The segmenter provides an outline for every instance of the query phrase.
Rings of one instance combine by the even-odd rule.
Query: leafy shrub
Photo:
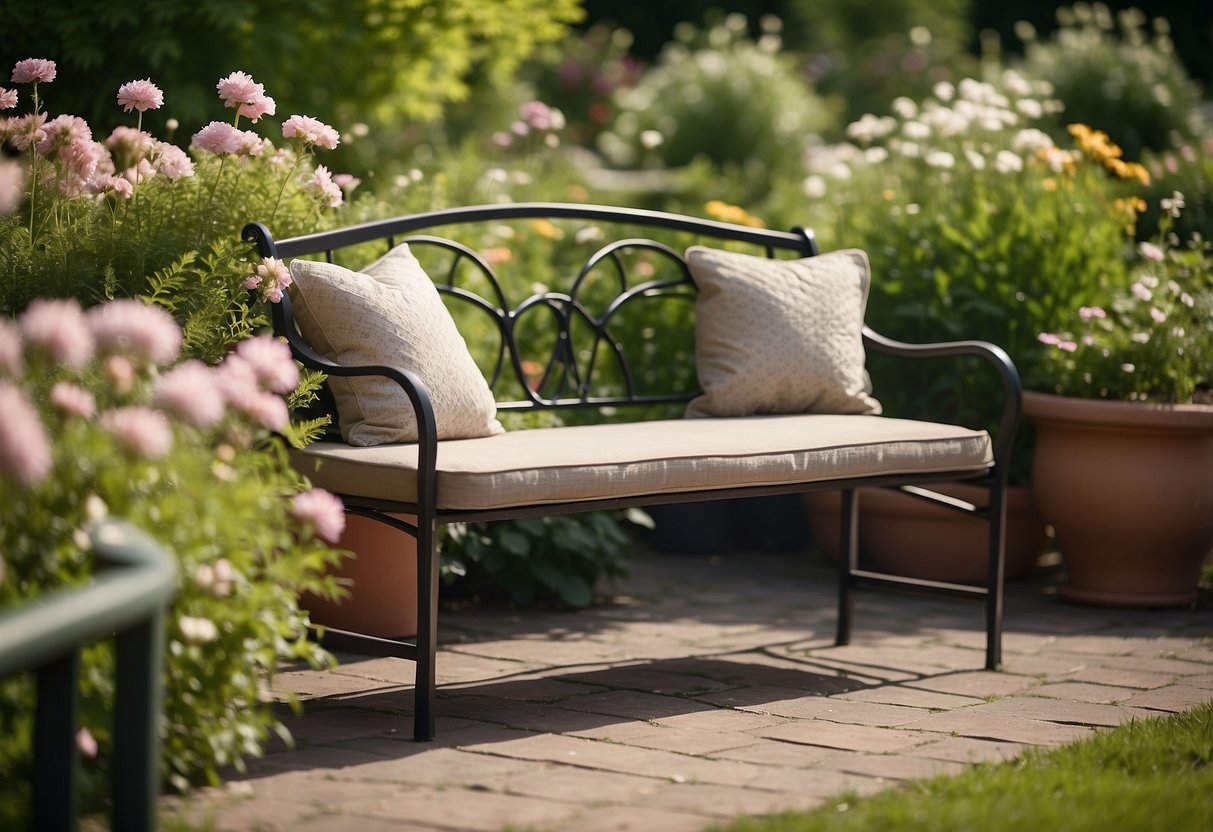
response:
[[[1026,48],[1021,70],[1027,77],[1050,82],[1057,97],[1065,103],[1065,117],[1107,132],[1130,159],[1140,159],[1145,147],[1162,151],[1179,142],[1194,141],[1200,134],[1201,93],[1178,57],[1169,35],[1170,24],[1160,17],[1152,22],[1152,32],[1146,29],[1146,16],[1136,8],[1120,12],[1115,17],[1103,3],[1080,3],[1057,10],[1060,27],[1046,39],[1038,39],[1031,25],[1021,24],[1016,28]]]
[[[756,42],[745,37],[745,17],[732,15],[703,33],[688,24],[677,29],[676,40],[664,49],[657,64],[633,87],[620,90],[615,99],[617,114],[611,128],[599,136],[598,147],[612,164],[622,167],[679,167],[701,156],[720,166],[736,168],[736,175],[748,183],[753,196],[765,193],[768,181],[783,178],[799,179],[803,171],[803,151],[809,137],[827,128],[832,118],[826,106],[797,73],[790,56],[781,52],[778,20],[765,17],[766,33]]]
[[[519,605],[548,604],[578,608],[592,604],[595,587],[601,579],[615,580],[628,574],[624,558],[630,539],[612,513],[594,512],[577,515],[541,517],[494,523],[450,524],[446,529],[442,547],[442,579],[453,594],[488,600],[507,601]],[[643,523],[649,522],[643,513],[628,513]]]
[[[333,598],[337,587],[322,571],[341,557],[324,542],[336,540],[345,522],[340,503],[326,492],[312,491],[290,465],[284,447],[269,435],[286,427],[287,405],[280,396],[298,385],[298,371],[285,345],[265,335],[245,341],[217,368],[192,360],[175,365],[183,334],[166,311],[126,298],[82,310],[75,300],[38,300],[14,323],[0,318],[0,398],[8,421],[0,437],[0,608],[28,603],[43,593],[89,580],[94,560],[84,531],[92,520],[108,515],[126,518],[158,540],[179,562],[178,588],[167,618],[162,772],[176,789],[201,780],[218,783],[219,771],[260,753],[271,735],[285,731],[262,694],[282,660],[303,660],[316,667],[332,663],[328,654],[306,638],[307,617],[295,600],[303,589]],[[113,654],[104,644],[85,652],[81,673],[81,741],[90,773],[105,773],[112,744]],[[34,691],[26,678],[0,683],[0,731],[6,739],[0,752],[0,812],[13,812],[12,795],[27,783]]]
[[[1199,394],[1209,398],[1213,387],[1213,244],[1197,236],[1182,243],[1171,227],[1184,208],[1184,195],[1176,193],[1163,201],[1163,221],[1154,241],[1141,243],[1132,274],[1134,281],[1129,287],[1117,287],[1102,306],[1080,307],[1070,329],[1060,333],[1042,332],[1038,339],[1048,346],[1030,382],[1049,392],[1074,396],[1186,403]]]

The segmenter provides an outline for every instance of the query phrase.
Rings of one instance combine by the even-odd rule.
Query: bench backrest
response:
[[[503,411],[573,407],[657,406],[684,403],[699,392],[694,370],[691,318],[696,291],[682,254],[690,243],[732,248],[773,257],[805,257],[819,253],[813,233],[800,228],[785,232],[652,211],[581,204],[519,203],[449,209],[383,220],[277,241],[261,223],[250,223],[243,232],[264,257],[324,259],[357,269],[400,242],[408,244],[444,296]],[[295,327],[289,297],[271,308],[275,333],[286,337],[298,356],[316,358]],[[683,339],[673,350],[661,341]]]

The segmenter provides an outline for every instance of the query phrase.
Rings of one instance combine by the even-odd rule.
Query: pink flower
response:
[[[24,192],[25,174],[23,166],[17,163],[0,160],[0,216],[11,213],[17,209],[23,197]]]
[[[249,118],[254,124],[262,117],[268,115],[274,115],[276,111],[276,103],[273,98],[263,95],[253,100],[240,104],[237,110],[238,115]]]
[[[114,158],[116,168],[126,168],[134,165],[139,161],[149,157],[157,147],[159,143],[151,134],[128,126],[119,126],[112,131],[105,141],[105,145]]]
[[[110,176],[106,179],[105,190],[123,199],[129,199],[133,194],[134,186],[130,181],[122,177]]]
[[[236,348],[236,355],[248,363],[252,369],[260,385],[265,389],[275,393],[288,393],[295,389],[299,382],[298,368],[286,343],[270,335],[262,335],[239,342]]]
[[[1140,300],[1143,301],[1150,301],[1152,298],[1152,292],[1141,280],[1132,284],[1131,289],[1132,294]]]
[[[35,149],[39,155],[49,158],[56,158],[57,151],[80,141],[92,142],[92,134],[89,125],[81,118],[69,115],[61,115],[44,125],[42,138],[36,143]]]
[[[226,122],[212,121],[193,136],[193,143],[202,150],[219,155],[238,153],[243,146],[244,138],[242,132]]]
[[[51,404],[64,415],[77,417],[83,419],[90,419],[96,414],[96,405],[93,395],[78,385],[67,382],[59,382],[54,385],[51,394]]]
[[[237,70],[217,83],[217,89],[220,97],[228,108],[237,108],[241,105],[256,102],[264,96],[264,85],[255,82],[248,74]]]
[[[96,740],[88,729],[81,727],[77,733],[76,738],[76,742],[78,750],[84,757],[92,759],[96,757],[98,752],[98,745]]]
[[[159,142],[153,155],[155,165],[158,171],[170,181],[175,181],[182,178],[192,177],[194,173],[194,164],[187,154],[177,146],[163,142]]]
[[[256,268],[256,275],[246,280],[245,284],[246,288],[252,289],[263,285],[268,287],[267,294],[276,292],[277,296],[275,302],[280,301],[282,292],[286,288],[293,283],[289,271],[283,261],[276,258],[266,257]]]
[[[79,303],[72,299],[56,300],[34,299],[19,320],[22,333],[26,340],[45,351],[53,360],[75,369],[83,368],[93,356],[95,351],[95,340]]]
[[[36,58],[30,58],[18,62],[15,66],[11,78],[13,83],[48,83],[54,81],[57,73],[55,61]]]
[[[503,131],[498,131],[492,134],[492,142],[501,147],[508,147],[512,142],[512,137],[510,133]]]
[[[264,152],[266,142],[256,133],[252,131],[241,131],[241,146],[238,152],[243,156],[261,156]]]
[[[133,109],[141,113],[151,109],[157,109],[163,105],[164,98],[161,90],[148,79],[131,81],[120,86],[117,95],[117,103],[122,106],[125,112],[129,112]]]
[[[345,193],[350,193],[361,184],[361,179],[348,173],[342,173],[332,175],[333,182],[339,186]]]
[[[295,138],[300,139],[305,146],[315,145],[327,149],[333,149],[339,144],[339,135],[335,129],[311,117],[298,115],[292,115],[282,124],[282,133],[284,138],[291,139]]]
[[[1081,307],[1079,310],[1079,315],[1082,320],[1087,321],[1097,318],[1102,319],[1106,318],[1107,314],[1105,310],[1099,307]]]
[[[1043,332],[1038,335],[1037,340],[1041,343],[1054,346],[1060,344],[1062,339],[1056,334]]]
[[[45,125],[47,118],[46,113],[35,113],[18,118],[11,123],[9,129],[9,140],[15,149],[23,151],[33,145],[35,146],[45,138]]]
[[[0,431],[0,475],[26,487],[35,487],[49,475],[52,465],[51,446],[45,430],[34,407],[22,391],[8,382],[0,381],[0,413],[4,413],[4,430]]]
[[[16,90],[9,90],[0,86],[0,109],[11,109],[16,107],[18,102],[18,94]]]
[[[1139,247],[1142,256],[1149,260],[1156,262],[1161,262],[1164,258],[1164,254],[1161,248],[1154,244],[1149,242],[1142,242]]]
[[[344,198],[340,187],[335,184],[328,169],[324,165],[319,165],[311,177],[305,184],[305,188],[314,193],[322,205],[332,208],[339,207],[343,202]]]
[[[1150,313],[1152,320],[1157,324],[1161,324],[1165,322],[1167,318],[1167,315],[1156,307],[1152,307]]]
[[[295,495],[292,501],[291,514],[297,519],[310,525],[317,536],[331,543],[337,543],[345,527],[344,507],[341,500],[331,493],[322,489],[312,489]]]
[[[220,422],[226,413],[226,402],[217,380],[215,370],[194,358],[177,366],[157,379],[152,399],[156,406],[180,418],[186,423],[198,428],[207,428]]]
[[[0,318],[0,373],[8,375],[15,378],[20,376],[24,368],[24,364],[20,334],[18,328],[6,318]]]
[[[102,145],[88,139],[78,139],[59,151],[59,161],[58,184],[61,192],[69,196],[77,196],[84,191],[95,174],[101,161],[107,156]]]
[[[137,164],[121,172],[120,176],[135,185],[137,185],[155,176],[157,172],[155,167],[146,159],[141,159]]]
[[[1071,340],[1061,340],[1057,345],[1058,348],[1067,352],[1074,352],[1078,349],[1078,344]]]
[[[289,412],[285,402],[280,396],[264,391],[258,391],[255,395],[236,404],[236,409],[267,429],[274,431],[281,431],[286,427],[289,421]]]
[[[108,353],[131,354],[138,358],[143,358],[159,366],[167,364],[177,357],[182,341],[182,332],[170,313],[159,307],[149,305],[135,299],[118,299],[91,308],[87,313],[89,325],[100,348]]]
[[[289,411],[281,397],[263,390],[255,367],[239,354],[231,354],[220,366],[217,373],[221,392],[230,407],[268,429],[276,431],[283,430],[289,421]]]
[[[99,420],[101,427],[112,436],[123,450],[135,456],[151,460],[162,458],[170,451],[172,444],[172,427],[163,413],[147,407],[132,406],[102,413]]]
[[[112,355],[105,359],[103,366],[104,374],[116,391],[122,394],[129,393],[133,387],[136,375],[134,365],[126,356],[118,355]]]

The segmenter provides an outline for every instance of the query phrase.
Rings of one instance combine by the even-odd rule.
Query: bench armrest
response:
[[[927,358],[973,356],[979,357],[987,361],[999,375],[1003,394],[1002,407],[994,441],[995,464],[1004,470],[1009,459],[1022,407],[1022,385],[1018,371],[1008,353],[1000,347],[988,342],[972,340],[921,344],[901,342],[878,333],[865,325],[863,329],[863,338],[866,347],[876,352],[894,356]]]

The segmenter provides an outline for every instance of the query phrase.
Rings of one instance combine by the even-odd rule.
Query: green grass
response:
[[[783,814],[759,819],[740,819],[716,828],[717,832],[807,832],[857,830],[1007,831],[1052,830],[1103,832],[1107,830],[1180,830],[1213,829],[1213,702],[1192,711],[1165,718],[1133,722],[1069,746],[1050,750],[1031,749],[1018,759],[1003,764],[983,764],[954,777],[936,777],[866,798],[847,794],[812,812]]]

